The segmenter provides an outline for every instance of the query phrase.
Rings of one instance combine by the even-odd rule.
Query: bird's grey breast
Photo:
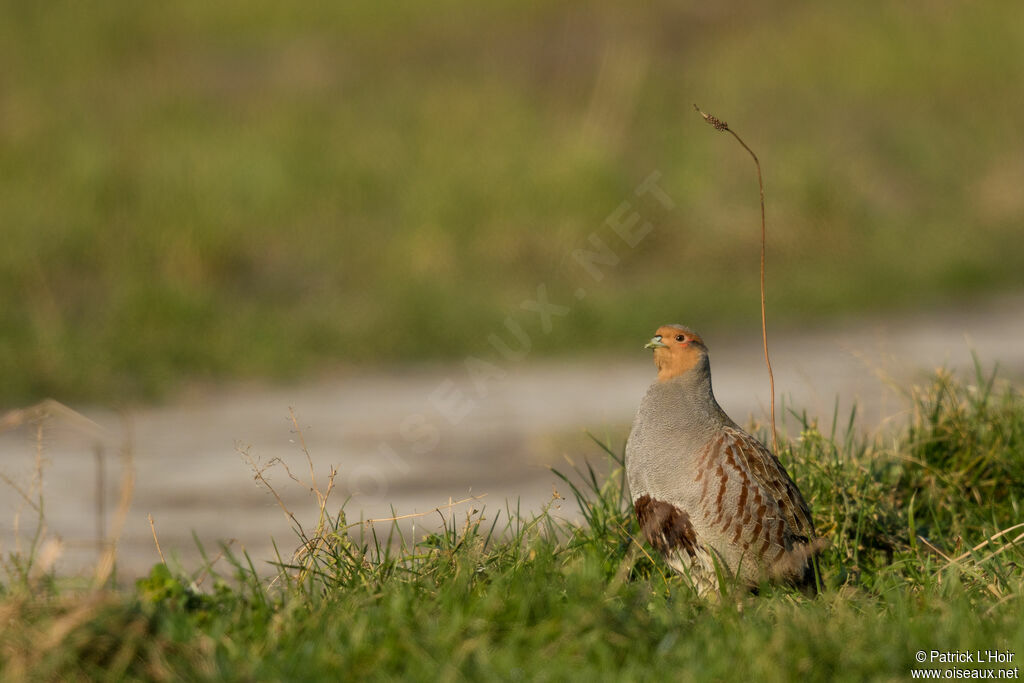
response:
[[[709,430],[711,423],[705,407],[688,392],[686,386],[673,382],[656,382],[649,388],[638,409],[626,447],[626,463],[627,477],[633,501],[644,495],[666,502],[682,503],[694,481],[697,457],[710,437]]]

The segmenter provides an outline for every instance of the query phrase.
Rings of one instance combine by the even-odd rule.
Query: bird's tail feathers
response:
[[[827,538],[819,537],[808,541],[795,542],[773,566],[771,571],[772,579],[794,581],[798,583],[803,583],[809,578],[813,581],[814,566],[814,557],[831,545],[831,541]]]

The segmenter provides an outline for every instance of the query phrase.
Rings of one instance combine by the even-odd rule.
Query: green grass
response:
[[[42,4],[0,1],[0,60],[5,66],[0,107],[0,406],[41,399],[119,401],[157,397],[183,381],[239,377],[291,379],[336,366],[491,353],[486,338],[512,313],[528,328],[540,354],[630,347],[664,321],[684,321],[704,329],[757,319],[758,206],[753,168],[735,143],[709,129],[690,108],[694,102],[728,121],[756,149],[766,169],[769,223],[769,310],[780,325],[846,312],[918,307],[1020,285],[1023,169],[1018,148],[1024,80],[1024,25],[1016,2],[893,5],[884,1],[842,5],[742,2],[726,8],[689,8],[664,0],[628,9],[615,2],[446,2],[427,9],[414,3],[314,3],[294,12],[270,3],[137,3],[115,0],[88,9],[66,0]],[[623,246],[603,222],[655,168],[677,207],[669,212],[650,200],[633,203],[655,230],[633,251]],[[622,261],[596,284],[570,258],[593,232],[616,245]],[[519,306],[541,282],[573,311],[545,335]],[[582,303],[571,296],[580,285],[589,290]]]
[[[159,565],[133,589],[81,593],[59,588],[59,581],[18,577],[16,557],[5,558],[9,576],[0,599],[0,676],[13,679],[292,680],[378,679],[449,680],[622,680],[667,678],[673,680],[908,680],[918,650],[1024,650],[1024,622],[1019,618],[1024,590],[1024,555],[1019,528],[997,535],[1019,523],[1024,463],[1024,395],[980,373],[973,384],[960,384],[943,373],[914,395],[911,423],[899,433],[870,440],[852,433],[821,434],[810,420],[801,419],[799,436],[786,440],[782,458],[811,503],[819,531],[833,542],[822,558],[824,589],[815,600],[784,588],[765,587],[754,597],[727,585],[723,600],[702,602],[641,542],[622,490],[621,459],[607,449],[612,471],[606,478],[588,468],[564,479],[585,514],[583,523],[566,523],[550,510],[527,520],[506,509],[449,519],[444,529],[411,546],[395,527],[380,537],[360,526],[348,528],[342,512],[301,535],[306,554],[279,562],[279,575],[271,586],[257,578],[251,558],[229,555],[222,575],[210,564],[192,573]]]

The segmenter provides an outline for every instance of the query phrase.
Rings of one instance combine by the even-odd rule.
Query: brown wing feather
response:
[[[808,540],[814,537],[814,529],[810,510],[800,491],[777,457],[752,436],[741,430],[727,427],[726,431],[739,446],[739,456],[744,462],[751,475],[759,485],[771,492],[782,515],[794,536]]]
[[[705,450],[704,457],[709,481],[704,483],[703,511],[709,524],[734,551],[765,568],[773,575],[797,581],[807,581],[808,559],[822,547],[814,538],[814,530],[809,509],[798,489],[777,458],[754,438],[738,428],[725,427],[720,434]]]

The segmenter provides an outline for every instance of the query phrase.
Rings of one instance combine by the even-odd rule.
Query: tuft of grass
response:
[[[440,680],[517,679],[827,680],[903,679],[909,676],[918,650],[1004,650],[1020,654],[1024,645],[1024,624],[1019,617],[1024,590],[1024,528],[1020,524],[1020,469],[1024,460],[1024,395],[980,371],[973,384],[958,382],[945,372],[911,395],[915,409],[909,426],[893,437],[870,439],[853,432],[823,434],[806,415],[780,455],[809,500],[819,532],[833,540],[821,559],[823,591],[816,599],[782,587],[768,587],[757,596],[735,591],[717,602],[702,601],[640,540],[623,484],[621,455],[600,443],[602,462],[558,474],[583,518],[566,521],[554,505],[528,518],[512,507],[444,513],[442,526],[422,539],[406,538],[397,518],[376,524],[349,523],[343,511],[322,515],[308,533],[300,530],[300,552],[274,561],[278,571],[270,582],[261,581],[251,558],[226,546],[196,572],[160,563],[132,589],[77,594],[59,589],[23,592],[9,579],[0,602],[0,672],[7,678],[295,680],[332,678]]]

